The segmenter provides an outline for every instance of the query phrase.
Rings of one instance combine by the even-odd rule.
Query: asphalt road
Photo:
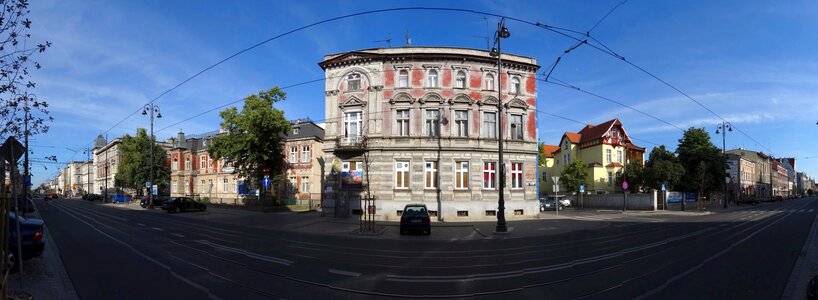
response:
[[[50,201],[48,209],[41,212],[61,252],[61,258],[81,299],[357,299],[405,297],[409,298],[564,299],[776,299],[780,297],[818,210],[815,198],[804,198],[712,215],[629,218],[586,229],[550,235],[522,237],[511,235],[479,240],[437,240],[411,237],[395,239],[305,233],[278,229],[288,225],[271,222],[269,229],[216,222],[211,220],[155,211],[119,209],[79,200]],[[570,220],[539,220],[545,227]]]

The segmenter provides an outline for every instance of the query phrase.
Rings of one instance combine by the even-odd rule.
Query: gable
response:
[[[358,106],[362,107],[366,106],[366,102],[365,102],[361,100],[356,97],[352,96],[344,102],[338,106],[341,108],[352,107]]]

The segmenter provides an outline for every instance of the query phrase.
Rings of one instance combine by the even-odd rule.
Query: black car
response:
[[[746,196],[740,198],[737,203],[740,204],[746,204],[755,205],[760,204],[760,202],[757,198],[753,197],[746,197]]]
[[[540,201],[540,211],[553,210],[563,210],[565,207],[561,201],[559,206],[557,205],[557,201],[553,198],[541,198]]]
[[[84,200],[93,201],[102,200],[102,196],[98,194],[86,194],[82,196],[83,201]]]
[[[183,197],[176,197],[166,201],[162,202],[161,207],[165,210],[169,212],[181,212],[199,210],[203,211],[207,208],[206,204],[202,203],[191,198]]]
[[[30,218],[19,216],[12,212],[9,212],[9,229],[10,233],[9,238],[9,250],[16,255],[17,251],[17,222],[19,217],[21,242],[20,244],[22,249],[22,259],[29,259],[41,255],[43,251],[45,243],[43,238],[44,232],[43,220],[34,218]]]
[[[154,207],[161,207],[164,202],[169,200],[169,197],[165,196],[148,196],[152,199]],[[139,197],[140,201],[140,206],[146,209],[149,205],[149,201],[148,197]]]
[[[426,207],[425,204],[407,204],[404,209],[401,216],[400,227],[400,235],[410,231],[420,231],[425,232],[426,235],[430,235],[431,231],[430,216]]]

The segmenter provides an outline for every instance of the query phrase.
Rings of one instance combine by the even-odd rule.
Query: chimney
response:
[[[182,130],[180,130],[177,136],[177,143],[178,141],[177,147],[182,148],[184,148],[185,140],[185,136]]]

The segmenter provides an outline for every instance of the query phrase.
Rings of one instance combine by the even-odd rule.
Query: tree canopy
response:
[[[708,193],[720,190],[723,186],[726,175],[726,162],[719,149],[712,143],[708,134],[703,128],[690,128],[684,132],[683,138],[679,140],[679,144],[677,148],[678,157],[680,164],[684,167],[685,171],[678,185],[682,190],[691,191],[697,191],[701,193]]]
[[[617,179],[617,186],[621,186],[623,180],[627,180],[628,184],[628,190],[634,193],[638,193],[642,191],[645,186],[645,171],[643,165],[641,161],[629,161],[625,167],[624,172],[622,177]]]
[[[579,186],[585,184],[589,174],[587,167],[585,162],[581,160],[574,160],[565,166],[560,176],[559,182],[566,192],[579,192]]]
[[[667,150],[664,145],[652,149],[648,159],[645,164],[644,177],[646,187],[658,190],[660,190],[662,184],[666,184],[666,189],[670,190],[678,186],[685,172],[684,168],[675,154]]]
[[[115,185],[121,188],[127,188],[136,190],[139,195],[146,184],[150,180],[151,160],[151,139],[144,128],[138,128],[135,136],[125,135],[122,139],[119,149],[121,158],[117,166],[117,172],[115,176]],[[167,152],[161,147],[155,144],[154,149],[154,183],[163,192],[167,190],[167,184],[170,178],[170,170],[166,163]]]
[[[276,103],[286,99],[286,93],[277,87],[273,87],[267,91],[263,91],[245,98],[244,105],[240,112],[234,107],[226,109],[219,114],[222,118],[221,127],[226,133],[215,137],[209,151],[210,156],[216,159],[224,159],[232,162],[237,171],[238,176],[242,178],[248,183],[254,185],[259,183],[263,175],[263,169],[269,169],[271,178],[274,183],[280,181],[287,167],[284,155],[284,137],[291,129],[291,125],[284,115],[283,111],[272,107]]]

